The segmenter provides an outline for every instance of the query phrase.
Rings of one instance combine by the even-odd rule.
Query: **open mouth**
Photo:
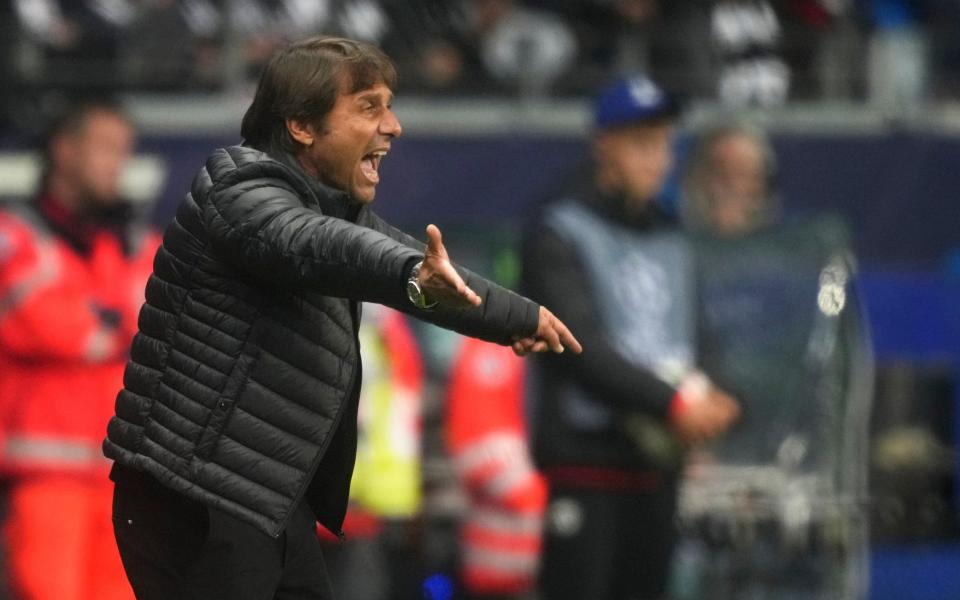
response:
[[[379,183],[379,175],[378,171],[382,158],[388,153],[384,150],[376,150],[362,157],[360,164],[361,170],[366,178],[373,183]]]

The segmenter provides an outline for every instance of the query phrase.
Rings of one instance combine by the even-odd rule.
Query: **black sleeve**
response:
[[[404,297],[404,283],[413,265],[423,254],[383,234],[339,218],[328,216],[305,206],[293,189],[281,179],[259,178],[214,187],[202,204],[203,220],[213,250],[220,258],[265,283],[292,289],[311,289],[327,295],[393,305]]]
[[[539,305],[456,264],[456,269],[467,285],[479,295],[482,300],[480,307],[453,308],[440,306],[430,310],[420,310],[413,306],[405,296],[399,303],[388,303],[391,307],[422,320],[444,327],[465,335],[504,345],[509,344],[513,335],[524,337],[534,334],[539,324]],[[426,244],[406,234],[387,223],[372,211],[367,210],[364,221],[370,227],[412,248],[422,251]]]
[[[550,229],[541,227],[526,237],[523,255],[523,279],[526,291],[532,298],[548,307],[556,316],[564,322],[583,346],[582,354],[567,353],[543,356],[551,371],[573,377],[586,387],[597,392],[597,397],[608,401],[619,408],[638,410],[665,417],[676,390],[647,369],[643,369],[624,359],[614,347],[598,322],[596,294],[580,258],[567,242]]]

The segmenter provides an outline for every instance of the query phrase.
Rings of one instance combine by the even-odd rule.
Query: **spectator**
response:
[[[675,534],[673,524],[679,458],[674,441],[676,436],[688,443],[709,439],[723,432],[737,416],[737,403],[695,370],[690,300],[692,272],[685,246],[673,235],[674,225],[655,202],[671,165],[675,105],[659,87],[644,77],[619,80],[600,93],[594,106],[593,173],[559,201],[548,205],[526,237],[524,280],[532,297],[555,304],[560,316],[579,325],[589,351],[578,357],[564,355],[537,363],[533,453],[551,485],[540,590],[550,600],[570,599],[658,598],[664,594]]]
[[[866,457],[861,454],[872,375],[865,352],[847,235],[840,222],[824,217],[781,223],[775,179],[776,165],[773,151],[762,130],[736,122],[708,128],[697,141],[683,179],[682,209],[686,226],[697,234],[698,361],[703,371],[737,395],[745,409],[736,432],[704,449],[685,472],[680,515],[691,542],[686,548],[687,568],[699,574],[686,578],[686,599],[702,596],[696,587],[726,589],[730,597],[859,597],[857,578],[849,576],[864,552],[861,507]],[[848,532],[823,545],[837,522],[843,522]],[[709,560],[696,559],[701,543],[711,548]]]
[[[781,38],[781,29],[778,17],[767,0],[719,0],[712,9],[712,39],[721,63],[718,87],[719,98],[723,103],[733,106],[757,105],[762,106],[777,106],[787,101],[790,82],[790,69],[777,53]]]
[[[863,77],[863,60],[864,46],[862,28],[858,20],[854,0],[790,0],[786,3],[796,26],[794,30],[801,36],[790,58],[790,62],[798,76],[792,88],[802,95],[804,86],[800,73],[803,68],[812,69],[811,78],[808,85],[815,87],[819,98],[825,100],[852,100],[859,91]]]
[[[5,531],[13,589],[21,597],[36,600],[115,600],[133,598],[114,543],[110,513],[112,485],[107,476],[109,465],[100,452],[104,426],[112,411],[143,293],[158,239],[136,224],[132,208],[121,199],[117,182],[134,143],[134,127],[114,104],[95,102],[74,107],[52,127],[45,149],[45,172],[40,191],[32,204],[9,208],[0,213],[0,390],[4,435],[0,465],[11,483],[9,516]]]
[[[126,81],[138,87],[160,89],[195,84],[194,71],[197,57],[194,51],[195,34],[191,25],[199,19],[188,20],[188,13],[181,8],[181,4],[172,0],[153,0],[145,5],[125,33],[121,64]]]
[[[480,42],[483,19],[478,19],[478,11],[472,9],[472,3],[462,1],[437,3],[430,0],[410,0],[402,2],[392,2],[384,4],[393,25],[385,43],[400,64],[408,65],[401,85],[426,91],[432,94],[471,94],[497,89],[497,84],[485,70],[480,53]]]
[[[518,87],[522,95],[539,96],[548,91],[552,84],[569,66],[576,51],[576,42],[571,30],[562,19],[553,13],[524,7],[511,0],[474,0],[478,32],[480,33],[480,52],[486,70],[498,81]]]
[[[719,125],[702,134],[693,150],[683,181],[682,212],[687,229],[723,236],[742,235],[772,223],[778,218],[779,203],[773,183],[776,166],[773,151],[763,132],[744,124]]]
[[[21,27],[35,50],[32,57],[21,56],[22,75],[25,79],[36,81],[44,77],[48,83],[79,85],[109,89],[119,82],[110,78],[116,60],[121,31],[131,22],[135,15],[135,8],[131,0],[117,0],[113,2],[49,0],[14,0],[14,7]]]
[[[534,95],[545,93],[571,65],[576,52],[576,41],[570,28],[565,21],[553,12],[530,7],[513,0],[474,0],[437,4],[423,0],[414,4],[389,7],[388,11],[395,26],[389,45],[399,48],[402,56],[418,65],[412,74],[415,83],[432,92],[467,92],[514,91]]]
[[[918,0],[864,0],[872,28],[868,45],[868,98],[870,103],[891,116],[901,116],[915,114],[928,98],[929,82],[929,42],[923,29],[922,14],[922,3]]]

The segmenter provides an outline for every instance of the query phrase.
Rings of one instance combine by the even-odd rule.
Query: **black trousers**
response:
[[[540,577],[540,596],[542,600],[652,600],[666,597],[671,561],[677,535],[674,520],[676,501],[675,485],[665,485],[657,490],[640,494],[630,494],[592,490],[552,487],[545,526],[544,549]]]
[[[332,593],[316,533],[315,517],[305,502],[298,506],[286,530],[277,538],[272,538],[250,525],[187,498],[162,485],[151,476],[136,470],[115,466],[111,476],[115,483],[113,511],[114,529],[123,565],[138,600],[331,600]]]

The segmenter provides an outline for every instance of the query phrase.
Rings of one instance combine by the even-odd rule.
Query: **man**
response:
[[[691,259],[668,217],[654,201],[672,164],[675,105],[650,79],[638,77],[617,81],[598,95],[594,108],[592,175],[564,198],[547,206],[535,221],[524,247],[524,280],[531,297],[551,303],[566,322],[577,324],[591,351],[580,356],[545,357],[538,365],[533,403],[534,456],[551,485],[540,589],[546,599],[592,599],[658,598],[664,595],[672,545],[677,459],[673,438],[689,444],[705,441],[724,431],[737,416],[737,405],[693,367]]]
[[[87,102],[70,108],[51,128],[44,154],[44,175],[38,196],[29,205],[11,205],[0,213],[0,393],[4,434],[0,449],[0,466],[10,483],[10,505],[5,530],[12,587],[19,598],[60,600],[128,599],[132,597],[113,539],[109,508],[112,486],[107,477],[109,465],[99,450],[104,423],[113,412],[113,403],[136,326],[136,318],[159,239],[137,224],[131,207],[122,200],[118,188],[121,171],[133,148],[134,129],[118,107],[107,102]]]
[[[727,238],[745,235],[773,224],[778,220],[779,204],[773,182],[776,165],[774,152],[762,130],[743,124],[734,123],[715,126],[702,134],[695,145],[685,173],[683,184],[682,208],[685,224],[691,230]]]
[[[369,209],[379,180],[379,166],[401,129],[391,107],[395,70],[386,55],[369,44],[335,38],[313,38],[282,49],[267,66],[240,129],[246,144],[214,151],[165,234],[149,283],[122,390],[103,449],[114,461],[116,536],[128,575],[139,598],[229,598],[234,600],[331,597],[315,532],[315,521],[340,534],[356,452],[358,387],[361,377],[357,336],[360,301],[380,303],[465,334],[513,346],[518,353],[581,348],[569,330],[546,309],[451,264],[436,226],[427,227],[427,247],[386,224]]]

